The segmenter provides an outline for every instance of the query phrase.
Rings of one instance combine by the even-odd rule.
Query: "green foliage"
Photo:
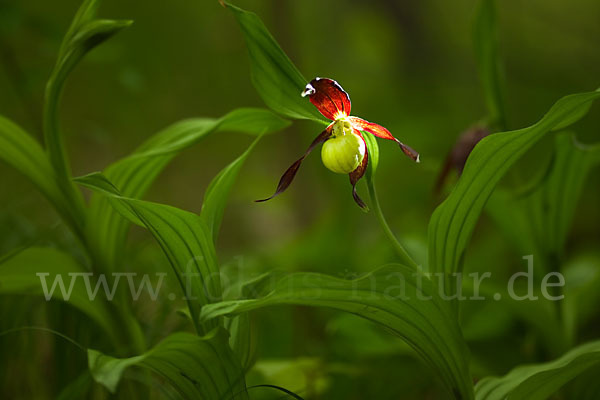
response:
[[[501,400],[505,399],[516,400],[545,400],[568,382],[587,370],[597,366],[600,362],[600,342],[592,342],[575,348],[556,360],[547,363],[522,366],[517,367],[504,376],[499,378],[492,377],[486,378],[476,384],[476,400]]]
[[[65,220],[73,227],[77,227],[81,221],[76,219],[70,210],[68,200],[58,186],[55,174],[44,150],[34,138],[13,122],[1,116],[0,117],[0,149],[1,147],[0,157],[30,180],[45,196],[50,201]]]
[[[139,224],[149,230],[161,247],[178,278],[198,333],[208,332],[218,324],[214,321],[203,323],[199,322],[198,318],[201,306],[208,303],[218,301],[221,297],[222,291],[215,250],[210,232],[199,216],[170,206],[124,197],[112,183],[100,173],[95,173],[83,177],[77,178],[77,182],[89,188],[111,197],[121,204],[116,208],[126,218],[133,223]]]
[[[225,168],[212,180],[206,191],[200,216],[212,234],[214,242],[216,241],[223,216],[225,207],[229,193],[245,161],[257,143],[259,139],[256,139],[248,149],[244,153]]]
[[[426,275],[393,232],[380,205],[375,185],[380,153],[375,137],[364,131],[370,159],[365,179],[375,216],[389,243],[369,238],[369,228],[349,229],[358,219],[348,218],[342,207],[335,207],[331,224],[340,225],[283,250],[281,258],[294,268],[306,265],[329,273],[355,257],[355,245],[367,247],[365,258],[354,261],[365,274],[355,279],[338,279],[329,274],[302,272],[267,273],[279,263],[257,250],[236,274],[218,263],[216,244],[229,195],[247,159],[264,135],[284,129],[291,123],[279,116],[328,124],[312,104],[300,95],[307,82],[256,14],[225,3],[240,27],[249,53],[252,84],[269,109],[238,108],[219,118],[193,118],[176,122],[147,139],[132,153],[96,173],[73,179],[58,116],[61,96],[70,74],[91,50],[133,22],[96,18],[100,1],[84,0],[62,41],[54,67],[47,82],[43,108],[44,147],[17,124],[0,115],[0,157],[30,180],[55,208],[76,238],[51,237],[52,246],[21,247],[0,259],[0,324],[10,332],[19,331],[10,324],[49,323],[74,332],[86,343],[89,372],[81,373],[81,365],[63,354],[65,350],[54,342],[32,341],[24,356],[4,342],[0,353],[12,355],[4,370],[32,371],[22,360],[50,360],[60,379],[47,398],[106,398],[104,387],[119,398],[153,398],[159,393],[187,399],[249,399],[248,388],[269,388],[298,399],[302,397],[277,382],[306,382],[307,397],[348,398],[365,397],[352,389],[368,385],[367,393],[392,394],[380,366],[401,367],[412,373],[398,373],[402,388],[416,387],[410,398],[437,398],[436,375],[449,399],[544,399],[561,390],[569,398],[597,398],[597,372],[600,367],[600,342],[576,345],[596,331],[589,329],[598,313],[600,272],[597,252],[571,255],[567,239],[591,170],[600,163],[600,145],[584,145],[563,130],[585,117],[600,91],[563,96],[536,124],[515,131],[507,128],[505,89],[499,48],[496,0],[480,0],[474,22],[474,50],[488,113],[486,124],[494,133],[479,142],[469,156],[462,175],[446,200],[432,213],[429,228],[429,270],[441,275]],[[453,272],[463,272],[466,249],[484,206],[503,235],[520,253],[532,252],[542,260],[540,272],[561,271],[567,279],[562,304],[543,298],[535,287],[536,302],[511,299],[503,282],[487,281],[477,292],[491,300],[479,307],[470,303],[465,321],[455,302],[448,301],[441,286]],[[200,215],[141,199],[175,155],[215,134],[226,144],[236,132],[250,135],[255,140],[213,179],[205,192]],[[95,274],[109,274],[124,267],[140,273],[169,268],[160,261],[150,267],[137,259],[161,250],[176,276],[187,307],[176,322],[169,317],[181,305],[159,301],[133,308],[121,291],[112,299],[88,295],[102,286]],[[529,163],[544,172],[525,182],[526,190],[496,187],[509,170],[545,137],[556,131],[549,168],[541,168],[537,159]],[[126,235],[132,222],[148,230],[158,245],[135,254]],[[328,16],[340,38],[318,37],[338,59],[348,63],[347,55],[335,48],[336,41],[349,36],[344,14]],[[29,313],[24,298],[49,300],[48,287],[53,297],[80,311],[73,314],[51,304]],[[359,316],[368,327],[351,320],[345,323],[324,323],[330,312],[327,308]],[[311,307],[279,314],[249,313],[266,307],[283,305]],[[393,342],[387,337],[371,349],[366,342],[381,339],[373,329],[376,325],[404,340]],[[406,189],[404,179],[389,182],[424,204],[424,191]],[[368,271],[374,260],[383,260],[393,252],[402,265],[389,265]],[[394,221],[419,218],[419,213],[395,209]],[[513,267],[487,260],[499,275],[508,275]],[[281,215],[254,214],[265,226]],[[351,56],[352,63],[372,59],[366,51]],[[74,182],[93,191],[88,204]],[[427,363],[428,369],[418,367],[410,348]],[[28,378],[32,383],[46,378],[46,369]],[[197,334],[181,332],[191,319]],[[318,334],[308,331],[312,325],[327,325]],[[467,295],[476,291],[468,282],[461,287]],[[308,374],[302,379],[285,380],[285,375]],[[154,389],[142,389],[131,382],[156,385]],[[313,351],[309,362],[294,358]],[[163,315],[145,324],[147,313]],[[327,7],[307,13],[316,19]],[[9,55],[0,39],[0,55]],[[364,346],[364,351],[348,351],[349,347]],[[551,362],[531,364],[565,354]],[[146,351],[145,341],[158,344]],[[148,370],[161,378],[150,381]],[[486,376],[473,386],[473,377]],[[426,100],[435,104],[428,90]],[[514,366],[507,375],[495,377]],[[287,357],[269,362],[269,357]],[[252,398],[262,399],[256,390]],[[13,234],[10,226],[2,231]]]
[[[32,247],[20,250],[0,261],[0,294],[17,294],[50,298],[64,301],[83,312],[110,336],[115,344],[120,335],[119,330],[119,323],[111,312],[111,308],[102,297],[91,299],[82,276],[88,272],[83,268],[68,254],[53,248],[45,247]],[[41,283],[43,278],[46,286]],[[57,282],[57,277],[62,280]],[[37,274],[45,274],[41,277]]]
[[[483,86],[486,104],[488,109],[488,113],[489,125],[498,127],[501,130],[506,130],[506,124],[504,108],[504,100],[502,91],[503,83],[503,77],[498,50],[498,38],[495,0],[481,0],[478,5],[478,8],[474,23],[474,47],[478,69]]]
[[[251,65],[251,75],[252,81],[258,93],[268,107],[285,116],[296,119],[307,119],[324,122],[324,118],[309,102],[302,98],[300,94],[308,82],[283,51],[257,15],[227,3],[227,7],[233,14],[239,24],[247,44]]]
[[[216,329],[203,337],[183,333],[177,333],[170,336],[142,355],[123,359],[114,358],[103,354],[95,350],[88,350],[88,361],[90,370],[95,381],[105,386],[111,393],[115,393],[118,384],[125,370],[134,366],[148,369],[157,374],[167,382],[185,399],[213,399],[218,400],[233,399],[249,399],[246,390],[243,370],[228,345],[226,332]]]
[[[560,256],[563,252],[566,239],[585,183],[591,169],[600,163],[600,144],[589,146],[578,143],[574,135],[565,133],[556,136],[552,164],[540,185],[528,199],[527,210],[530,215],[535,237],[539,246],[546,255]]]
[[[211,134],[219,131],[247,133],[253,135],[260,135],[280,130],[287,126],[288,122],[278,117],[268,110],[247,108],[232,111],[220,119],[200,118],[181,121],[170,126],[151,137],[129,156],[120,160],[106,168],[104,174],[117,187],[123,196],[134,198],[141,198],[160,173],[179,152],[199,142]],[[96,250],[110,269],[118,264],[118,256],[121,252],[129,226],[128,222],[117,215],[106,199],[99,195],[94,195],[90,202],[89,218],[87,224],[88,237]],[[225,182],[231,183],[242,162],[241,160],[233,170],[225,175]],[[213,219],[210,223],[210,228],[216,237],[218,227]]]
[[[600,91],[565,96],[558,101],[539,122],[527,128],[494,134],[481,140],[470,155],[461,177],[449,197],[434,211],[429,224],[429,265],[432,270],[448,273],[458,272],[462,268],[461,263],[464,252],[479,216],[487,200],[497,184],[512,165],[530,148],[546,134],[555,129],[564,128],[565,124],[577,122],[575,116],[582,117],[581,111],[589,109],[589,104],[600,96]]]
[[[440,376],[450,393],[459,398],[467,399],[472,398],[471,380],[468,369],[467,357],[468,353],[457,322],[454,318],[449,304],[440,298],[436,287],[428,278],[411,268],[400,266],[388,266],[379,269],[361,278],[354,280],[344,280],[317,273],[299,273],[290,275],[274,283],[272,287],[263,285],[258,298],[217,303],[205,306],[202,310],[202,318],[206,320],[225,315],[234,315],[271,305],[292,304],[331,308],[352,313],[377,323],[406,340]]]

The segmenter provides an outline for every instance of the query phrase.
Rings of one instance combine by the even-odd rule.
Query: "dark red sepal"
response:
[[[271,199],[285,191],[289,186],[292,182],[302,162],[310,153],[316,146],[326,141],[331,135],[331,125],[329,125],[324,131],[315,138],[306,151],[303,156],[294,162],[284,173],[281,177],[275,192],[273,195],[265,199],[255,200],[257,202],[262,202],[267,201]]]
[[[358,206],[365,211],[369,211],[368,207],[360,197],[357,192],[356,185],[360,179],[364,176],[368,166],[368,149],[366,149],[363,159],[360,165],[353,171],[349,175],[352,186],[352,194],[354,199]],[[361,138],[364,141],[360,132],[356,132]],[[365,144],[366,147],[366,141]]]
[[[410,147],[404,144],[399,140],[392,135],[386,128],[378,124],[370,122],[358,117],[351,116],[347,118],[353,126],[357,129],[368,132],[379,138],[390,140],[397,142],[404,153],[406,155],[415,161],[420,163],[419,153],[414,150]]]

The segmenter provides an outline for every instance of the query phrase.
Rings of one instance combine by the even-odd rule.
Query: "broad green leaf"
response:
[[[539,122],[527,128],[490,135],[479,142],[470,155],[460,179],[450,195],[433,213],[429,226],[429,266],[433,271],[454,272],[461,270],[461,262],[464,252],[483,207],[497,184],[507,171],[523,154],[556,126],[566,121],[575,122],[572,117],[600,96],[600,91],[567,96],[559,100]]]
[[[600,364],[600,340],[579,346],[553,361],[547,363],[519,366],[512,370],[503,377],[488,377],[478,382],[475,389],[477,400],[545,400],[570,381],[587,370]]]
[[[141,198],[160,173],[179,152],[199,142],[210,134],[217,132],[240,132],[255,135],[270,133],[284,128],[290,124],[266,109],[242,108],[231,112],[219,119],[200,118],[181,121],[170,126],[151,137],[129,156],[116,162],[103,171],[124,197]],[[126,239],[129,223],[118,216],[104,196],[96,194],[91,198],[88,225],[88,236],[96,254],[103,259],[105,264],[111,268],[118,264],[118,256]]]
[[[483,85],[484,93],[489,115],[488,116],[490,125],[497,126],[501,129],[506,129],[506,125],[503,98],[502,90],[503,80],[498,52],[498,39],[496,9],[495,0],[480,0],[474,23],[474,43],[476,59],[478,66],[479,74]]]
[[[205,193],[200,217],[205,223],[211,233],[215,242],[218,235],[228,197],[232,187],[245,161],[257,143],[259,139],[258,137],[244,153],[225,168],[212,180]]]
[[[91,373],[95,381],[105,386],[111,393],[115,393],[124,371],[131,367],[138,367],[147,369],[152,371],[166,381],[185,399],[225,400],[248,399],[245,382],[244,373],[238,361],[228,345],[226,332],[220,329],[215,329],[204,337],[200,337],[186,333],[176,333],[171,335],[144,354],[129,358],[120,359],[111,357],[94,350],[88,350],[88,362]]]
[[[468,350],[465,344],[449,303],[440,298],[434,284],[425,276],[411,268],[400,266],[386,266],[355,280],[345,280],[317,273],[294,273],[279,280],[273,285],[265,285],[265,278],[258,282],[264,289],[261,297],[234,301],[226,301],[203,306],[201,317],[205,320],[221,316],[231,316],[268,306],[287,304],[327,307],[352,313],[377,323],[381,325],[402,338],[420,354],[429,366],[438,373],[449,392],[457,399],[473,399],[473,394],[468,365]],[[423,300],[427,296],[431,296],[431,300]]]
[[[46,154],[38,142],[20,127],[11,121],[1,116],[0,117],[0,158],[16,169],[28,178],[54,206],[60,214],[70,226],[76,229],[78,224],[77,219],[71,212],[68,201],[64,196],[57,183],[54,172]]]
[[[573,134],[563,133],[557,135],[555,140],[553,161],[545,180],[529,199],[528,214],[532,216],[542,214],[532,220],[532,226],[536,228],[536,237],[540,246],[547,255],[561,256],[564,246],[579,199],[590,170],[600,163],[600,145],[588,146],[578,143]]]
[[[121,205],[115,209],[131,222],[137,224],[141,223],[154,237],[161,247],[178,278],[198,333],[203,333],[215,327],[219,322],[213,321],[203,324],[198,322],[200,309],[202,305],[220,300],[222,295],[219,271],[217,264],[215,250],[210,232],[198,215],[170,206],[124,197],[112,183],[100,173],[95,173],[86,176],[74,179],[80,184],[111,198]]]
[[[0,261],[0,294],[16,294],[42,296],[48,301],[52,299],[63,301],[78,309],[94,321],[116,342],[121,334],[122,327],[120,322],[116,319],[105,299],[100,296],[92,299],[89,294],[84,279],[91,278],[91,273],[87,271],[69,255],[54,248],[32,247],[17,252]],[[89,284],[93,289],[94,281]]]
[[[254,13],[246,11],[226,2],[228,8],[233,14],[239,24],[245,39],[250,59],[252,83],[267,106],[273,110],[285,116],[296,119],[308,119],[320,122],[327,123],[325,119],[307,99],[301,97],[301,93],[308,82],[287,56],[273,37],[259,17]]]

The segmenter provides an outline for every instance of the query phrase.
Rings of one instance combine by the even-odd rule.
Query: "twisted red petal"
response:
[[[383,139],[392,140],[398,143],[404,153],[416,162],[420,162],[419,154],[414,150],[410,147],[404,144],[396,138],[384,127],[375,123],[372,123],[358,117],[351,116],[347,118],[353,126],[357,129],[361,130],[366,131],[378,137]]]
[[[335,120],[339,118],[349,116],[351,109],[351,102],[349,96],[337,82],[331,79],[317,77],[310,82],[302,93],[302,97],[309,96],[310,101],[319,111],[322,115],[331,120]]]
[[[303,156],[294,162],[284,173],[280,179],[278,185],[274,194],[266,199],[256,200],[256,202],[262,202],[267,201],[271,199],[285,191],[289,186],[292,182],[302,162],[310,153],[316,146],[326,141],[331,135],[331,129],[332,125],[329,125],[324,131],[315,138],[306,151]]]
[[[368,163],[368,149],[366,149],[363,159],[360,165],[353,171],[349,175],[352,186],[352,194],[355,201],[363,210],[368,211],[368,206],[364,202],[358,195],[356,189],[356,185],[359,180],[363,177],[367,169]],[[358,129],[355,133],[361,137],[361,138],[367,147],[367,144],[363,137]]]

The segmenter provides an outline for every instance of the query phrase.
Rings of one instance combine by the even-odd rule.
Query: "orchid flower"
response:
[[[419,154],[411,148],[398,140],[384,127],[354,116],[350,116],[351,106],[350,97],[338,83],[331,79],[317,77],[307,84],[301,95],[308,98],[323,116],[332,121],[312,142],[302,157],[295,161],[285,172],[279,182],[275,192],[271,197],[256,201],[261,202],[269,200],[285,191],[293,180],[302,162],[317,145],[323,144],[321,154],[323,164],[334,173],[349,174],[353,198],[360,207],[366,210],[367,206],[358,195],[356,189],[356,184],[364,176],[368,163],[368,156],[367,145],[360,131],[366,131],[377,137],[397,142],[404,153],[415,161],[419,163]]]

